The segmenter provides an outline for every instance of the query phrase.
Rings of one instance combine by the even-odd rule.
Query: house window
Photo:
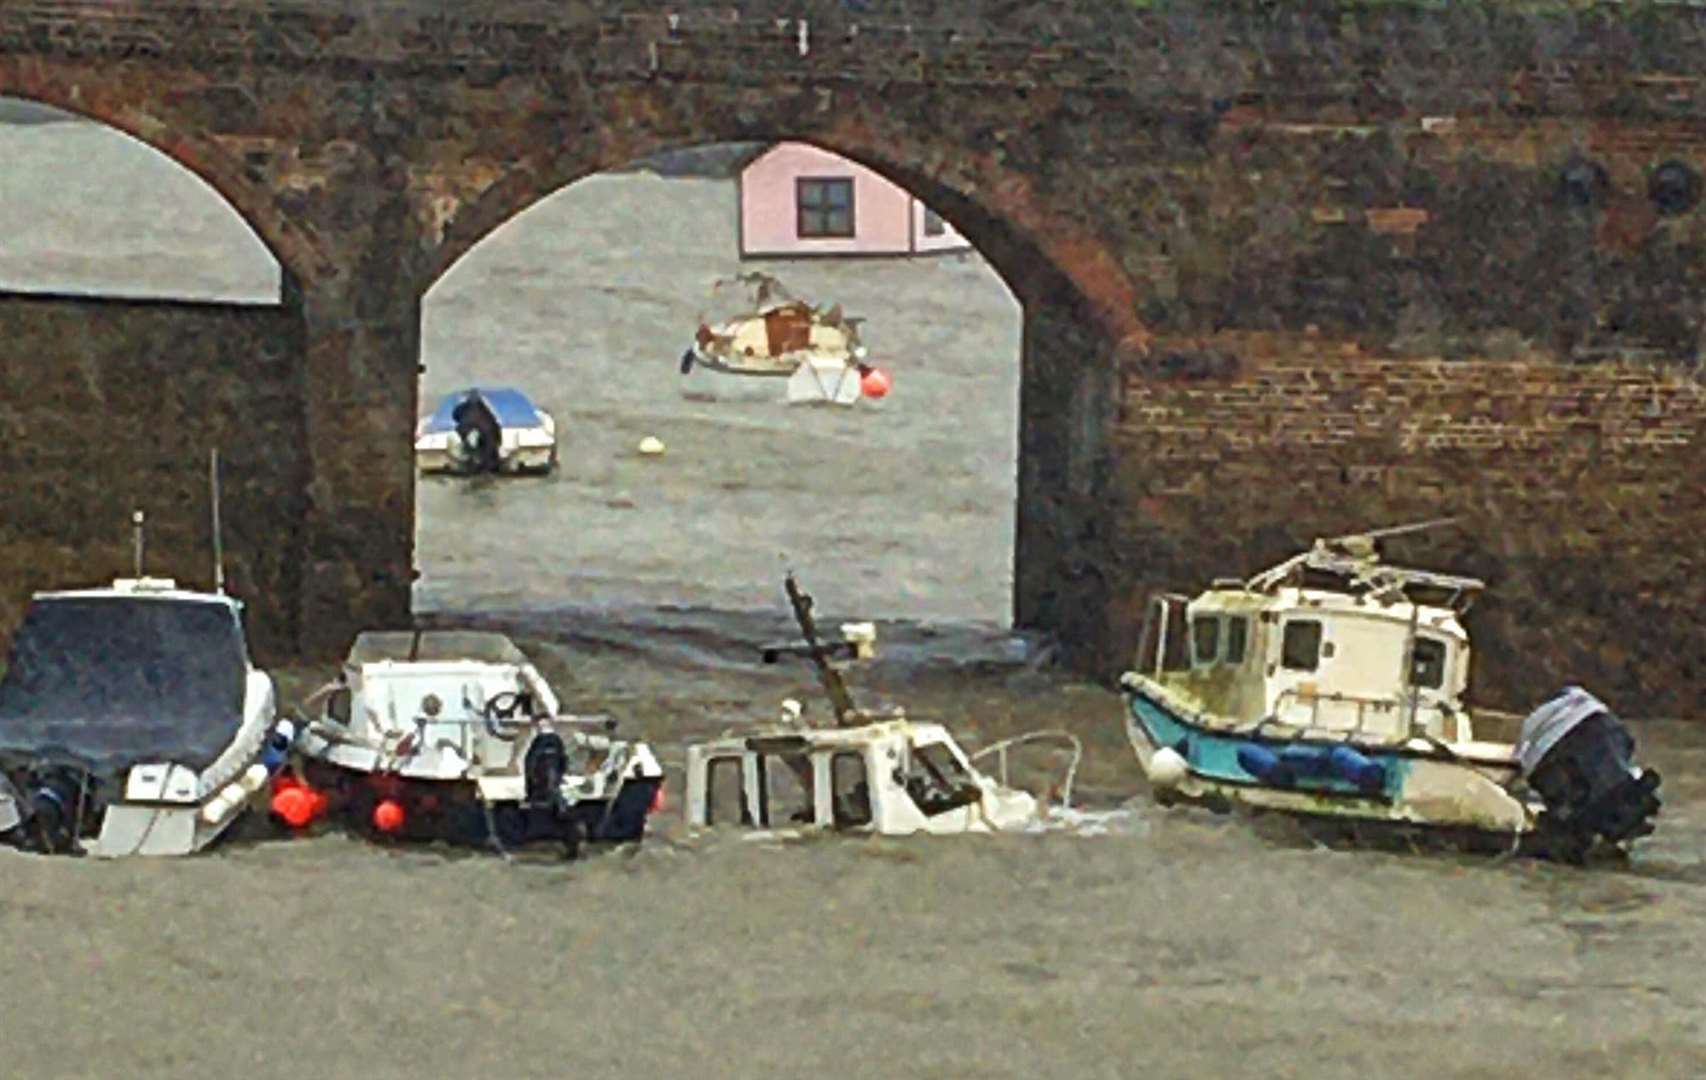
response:
[[[1282,666],[1289,670],[1312,671],[1317,669],[1321,651],[1322,635],[1322,623],[1314,620],[1296,620],[1286,622],[1282,642]]]
[[[945,224],[940,215],[932,209],[926,207],[923,211],[923,234],[928,237],[937,237],[945,234]]]
[[[1413,685],[1420,688],[1437,689],[1443,686],[1446,655],[1446,648],[1443,642],[1427,638],[1419,638],[1415,641],[1411,656],[1411,671],[1410,678]]]
[[[1246,654],[1249,620],[1241,615],[1228,618],[1225,657],[1226,662],[1230,664],[1238,664],[1242,662]]]
[[[1211,616],[1194,618],[1192,622],[1192,636],[1194,660],[1197,665],[1213,663],[1216,658],[1219,640],[1219,619]]]
[[[798,178],[796,182],[797,212],[797,236],[801,238],[850,238],[854,236],[854,216],[853,183],[852,178]]]

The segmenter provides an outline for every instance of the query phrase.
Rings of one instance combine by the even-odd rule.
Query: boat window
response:
[[[1192,619],[1192,638],[1194,661],[1198,665],[1214,663],[1218,649],[1220,619],[1213,616],[1201,616]]]
[[[1282,643],[1282,667],[1293,670],[1314,671],[1318,667],[1322,641],[1322,624],[1316,620],[1291,620],[1285,624]]]
[[[1446,654],[1445,642],[1434,639],[1422,637],[1415,641],[1412,652],[1410,678],[1412,685],[1423,688],[1436,689],[1443,685]]]
[[[844,828],[869,824],[873,820],[865,761],[857,752],[839,752],[833,756],[831,764],[834,822],[835,827]]]
[[[352,700],[352,689],[345,687],[337,690],[330,694],[327,703],[327,716],[337,723],[346,726],[350,723]]]
[[[1249,620],[1244,616],[1233,616],[1228,618],[1225,657],[1226,663],[1237,664],[1243,661],[1246,654]]]
[[[745,827],[752,824],[745,802],[741,756],[725,756],[713,759],[708,763],[705,815],[706,825],[737,822]]]
[[[764,755],[760,761],[760,781],[763,786],[763,800],[761,808],[767,824],[771,827],[783,827],[796,824],[811,824],[815,821],[813,769],[811,759],[805,755],[772,755]]]
[[[911,771],[899,777],[906,792],[927,816],[934,816],[979,801],[981,797],[981,789],[972,777],[945,746],[939,743],[923,746],[913,746],[911,752]]]

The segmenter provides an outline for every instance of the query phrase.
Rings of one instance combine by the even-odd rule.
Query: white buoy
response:
[[[655,456],[663,454],[665,449],[664,442],[653,436],[647,436],[640,441],[638,449],[641,454],[649,456]]]
[[[1158,789],[1171,790],[1179,786],[1188,774],[1187,762],[1178,752],[1169,747],[1163,747],[1155,752],[1150,759],[1147,775],[1151,784]]]

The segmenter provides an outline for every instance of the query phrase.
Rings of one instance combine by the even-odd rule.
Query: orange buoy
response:
[[[398,802],[390,799],[381,800],[375,807],[372,816],[373,824],[379,831],[389,833],[397,831],[404,824],[405,814],[403,808]]]
[[[879,369],[871,368],[861,376],[861,389],[863,394],[874,399],[880,399],[888,393],[891,387],[891,381],[888,375]]]
[[[648,811],[649,814],[655,814],[661,812],[665,806],[665,791],[664,784],[660,780],[650,804]]]
[[[309,791],[299,786],[287,786],[276,792],[271,801],[271,810],[293,828],[304,828],[314,817],[314,801]]]

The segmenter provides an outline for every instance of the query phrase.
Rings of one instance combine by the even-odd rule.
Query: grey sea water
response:
[[[1275,825],[1153,806],[1122,737],[1114,694],[1028,665],[1031,646],[1008,641],[1019,308],[980,258],[771,265],[799,290],[866,315],[873,358],[895,377],[891,397],[850,411],[784,406],[780,384],[680,377],[676,367],[712,278],[735,269],[732,184],[634,173],[593,178],[528,211],[457,264],[425,298],[425,398],[473,381],[521,384],[559,419],[563,467],[546,480],[421,483],[417,608],[429,619],[505,626],[540,661],[570,709],[610,711],[655,744],[670,770],[670,805],[645,848],[564,865],[375,847],[331,833],[286,841],[260,829],[191,861],[108,864],[0,855],[0,1073],[8,1076],[621,1077],[1500,1077],[1706,1075],[1706,990],[1693,959],[1706,928],[1701,736],[1689,722],[1637,722],[1644,755],[1666,775],[1661,830],[1620,870],[1326,849]],[[853,676],[860,699],[944,721],[971,746],[1031,727],[1067,727],[1086,741],[1077,801],[1096,827],[998,838],[750,843],[728,833],[693,839],[680,826],[682,743],[774,712],[784,695],[818,702],[808,668],[758,663],[756,645],[789,630],[780,577],[791,565],[818,599],[826,620],[878,618],[885,661]],[[99,126],[0,124],[0,287],[271,301],[278,270],[240,222],[192,177]],[[1040,751],[1014,777],[1041,792],[1063,762]],[[326,673],[279,671],[287,700]],[[666,442],[660,459],[634,453],[646,434]]]

